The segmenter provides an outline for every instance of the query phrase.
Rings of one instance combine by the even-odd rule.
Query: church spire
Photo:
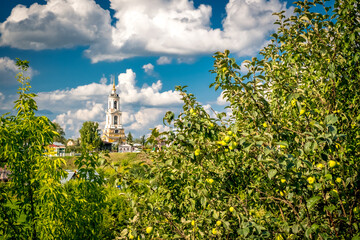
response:
[[[109,84],[112,85],[112,89],[111,94],[108,95],[108,107],[106,113],[106,119],[105,130],[104,128],[102,139],[107,142],[113,143],[117,142],[121,144],[125,143],[126,139],[123,126],[122,125],[122,121],[121,115],[122,117],[122,113],[120,110],[120,98],[116,91],[115,77],[111,75],[111,81],[113,81]]]
[[[112,94],[115,94],[116,92],[115,83],[115,79],[114,76],[112,80],[113,80]]]

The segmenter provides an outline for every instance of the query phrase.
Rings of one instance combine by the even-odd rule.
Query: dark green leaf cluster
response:
[[[100,133],[99,126],[97,122],[87,121],[85,122],[84,122],[80,131],[81,146],[85,149],[89,149],[90,150],[96,149],[98,150],[101,145],[102,142],[100,137]]]

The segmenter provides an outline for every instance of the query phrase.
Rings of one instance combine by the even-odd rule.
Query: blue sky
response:
[[[271,13],[285,10],[291,13],[291,4],[285,1],[273,0],[194,0],[50,0],[46,1],[13,0],[1,2],[0,15],[0,113],[11,111],[16,95],[17,83],[14,77],[17,71],[14,62],[15,58],[29,60],[32,91],[38,94],[39,113],[47,116],[52,120],[57,122],[64,128],[67,138],[79,137],[78,131],[84,121],[95,121],[104,126],[107,95],[111,91],[110,77],[115,76],[117,89],[120,94],[124,128],[126,133],[130,132],[137,137],[149,133],[149,128],[158,127],[162,129],[162,118],[167,110],[171,110],[178,113],[182,105],[178,94],[174,91],[175,85],[188,85],[189,89],[207,109],[222,110],[224,105],[219,93],[208,87],[215,76],[208,71],[212,69],[214,52],[229,49],[239,62],[256,55],[265,44],[276,27],[273,23],[276,19]]]

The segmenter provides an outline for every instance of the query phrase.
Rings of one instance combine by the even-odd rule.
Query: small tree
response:
[[[130,131],[127,136],[127,143],[131,145],[132,145],[134,141],[133,142],[133,137]]]
[[[63,129],[58,123],[54,122],[53,123],[54,128],[53,130],[59,134],[57,136],[56,134],[53,140],[55,142],[59,142],[64,144],[66,143],[65,134],[65,133]]]
[[[80,130],[81,146],[84,148],[88,148],[99,149],[100,146],[102,141],[101,140],[98,126],[99,126],[97,122],[87,121],[85,122],[84,122],[81,129]]]
[[[140,142],[143,147],[145,147],[146,141],[145,135],[144,135],[140,138]]]
[[[57,133],[53,131],[54,126],[48,118],[43,116],[34,116],[37,109],[36,101],[33,99],[36,95],[29,92],[30,86],[28,82],[29,78],[24,76],[24,72],[29,68],[29,62],[17,59],[16,65],[19,67],[20,72],[17,76],[18,81],[21,85],[18,92],[20,98],[15,101],[16,116],[12,116],[2,115],[0,119],[0,159],[5,159],[0,164],[5,163],[7,167],[11,172],[9,183],[0,187],[0,234],[6,239],[35,239],[44,238],[41,236],[51,236],[55,238],[56,224],[55,216],[59,213],[61,205],[56,204],[63,200],[62,189],[60,186],[60,178],[67,173],[60,169],[60,165],[65,163],[63,159],[50,159],[45,155],[48,151],[47,147],[53,140]],[[25,220],[20,222],[19,218],[25,215]]]

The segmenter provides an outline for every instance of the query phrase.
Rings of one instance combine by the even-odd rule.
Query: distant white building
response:
[[[127,144],[120,144],[118,148],[118,152],[140,152],[141,146],[143,145],[139,144],[136,143],[132,145],[125,143]]]
[[[66,144],[68,146],[75,146],[76,144],[76,142],[74,140],[70,139],[69,139]]]
[[[103,132],[102,140],[105,142],[111,143],[118,142],[121,144],[125,144],[126,139],[124,129],[121,122],[121,117],[122,113],[120,110],[120,98],[118,94],[116,92],[115,84],[115,80],[113,80],[113,86],[111,94],[108,97],[108,107],[106,111],[106,121],[105,128]]]
[[[49,150],[50,153],[54,153],[55,154],[50,154],[50,156],[65,156],[65,150],[66,148],[64,144],[57,142],[53,142],[55,143],[51,144],[48,146]]]

